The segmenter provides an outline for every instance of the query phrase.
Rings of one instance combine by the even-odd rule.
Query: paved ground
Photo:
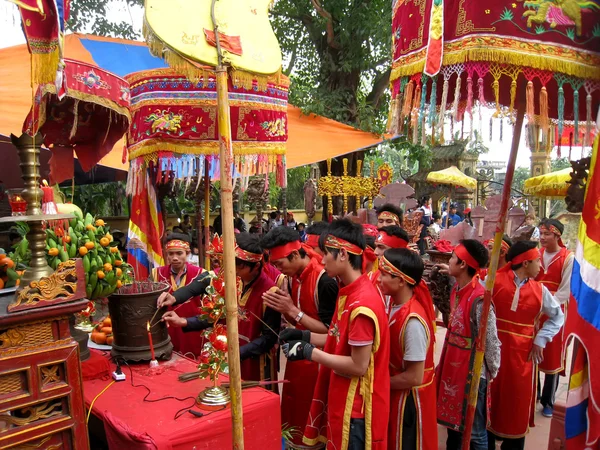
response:
[[[532,428],[529,434],[526,438],[525,450],[544,450],[548,448],[548,442],[551,419],[544,417],[541,413],[542,406],[538,403],[535,421],[536,426]],[[435,360],[437,364],[441,355],[442,346],[445,338],[446,329],[439,326],[436,335],[436,351]],[[565,402],[568,388],[568,377],[561,377],[556,397],[558,401]],[[445,449],[446,431],[446,427],[438,426],[438,434],[439,450]],[[280,378],[284,377],[283,376],[286,360],[285,356],[281,353],[281,365]],[[568,356],[567,367],[570,367],[570,360],[571,352],[569,351]],[[500,449],[500,442],[497,442],[497,448]],[[542,384],[543,382],[543,373],[542,375]]]

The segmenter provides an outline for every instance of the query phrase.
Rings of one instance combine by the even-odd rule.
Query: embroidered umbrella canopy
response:
[[[513,117],[518,83],[526,84],[526,111],[528,122],[538,124],[545,138],[554,117],[559,137],[564,133],[564,120],[575,120],[574,145],[579,141],[579,120],[585,121],[584,144],[591,147],[592,122],[600,99],[600,25],[597,20],[600,7],[596,1],[572,0],[557,2],[551,0],[478,2],[467,2],[463,0],[397,1],[393,5],[393,25],[392,108],[390,112],[390,129],[400,133],[409,124],[415,139],[420,135],[416,130],[430,127],[443,135],[445,122],[452,125],[466,115],[472,129],[474,112],[481,119],[481,107],[490,104],[495,108],[494,117]]]
[[[144,189],[144,170],[151,166],[156,168],[156,181],[170,177],[190,183],[193,176],[204,176],[205,161],[211,161],[209,175],[213,180],[219,176],[219,147],[217,127],[217,97],[214,73],[206,69],[204,76],[193,81],[172,69],[156,69],[136,73],[126,76],[131,86],[131,100],[132,122],[127,138],[130,166],[129,181],[132,193]],[[230,79],[228,91],[233,152],[233,168],[238,175],[244,176],[270,172],[275,172],[278,183],[282,186],[285,180],[285,144],[288,136],[287,121],[289,79],[282,74],[270,78],[264,88],[256,81],[249,86],[237,84],[235,79]]]
[[[50,177],[52,183],[58,183],[74,177],[74,151],[85,173],[89,171],[108,153],[127,130],[130,122],[129,103],[129,85],[125,80],[96,66],[80,61],[65,59],[62,83],[58,89],[54,82],[38,85],[34,104],[24,123],[23,132],[32,135],[39,130],[44,136],[43,144],[50,148],[53,155],[50,161]]]
[[[450,167],[442,170],[430,172],[427,176],[427,181],[437,184],[445,184],[462,187],[473,190],[477,188],[477,180],[466,175],[455,166]]]
[[[567,195],[567,190],[570,185],[569,182],[571,180],[572,168],[567,168],[561,170],[530,178],[524,181],[524,194],[540,197],[563,198]]]

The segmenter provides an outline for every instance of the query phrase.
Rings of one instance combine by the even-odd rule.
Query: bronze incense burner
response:
[[[148,361],[152,359],[148,334],[148,322],[151,326],[150,330],[156,359],[167,360],[171,358],[173,348],[165,322],[160,321],[161,316],[164,311],[158,311],[156,306],[159,295],[169,289],[168,284],[153,282],[135,282],[119,289],[109,297],[109,310],[112,321],[113,334],[114,338],[111,354],[115,357],[119,356],[128,361]]]

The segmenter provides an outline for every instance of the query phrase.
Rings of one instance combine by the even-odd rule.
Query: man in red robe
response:
[[[190,284],[195,277],[202,271],[202,268],[187,262],[187,258],[190,253],[189,236],[181,234],[171,234],[168,238],[165,248],[167,260],[167,265],[153,269],[152,274],[153,281],[167,283],[170,287],[168,292],[171,294],[181,288]],[[191,353],[195,357],[199,356],[203,345],[203,339],[200,332],[184,334],[182,330],[178,328],[169,328],[169,334],[175,351],[185,354]],[[194,296],[190,301],[178,308],[177,313],[182,317],[194,317],[199,313],[200,299],[198,296]]]
[[[238,300],[238,326],[242,379],[256,381],[273,378],[267,360],[270,351],[277,341],[277,334],[279,330],[281,318],[280,314],[263,304],[262,296],[265,292],[276,289],[275,285],[263,270],[263,252],[258,234],[240,233],[236,235],[236,274],[241,280],[243,284],[241,296]],[[166,313],[162,318],[174,327],[182,327],[183,331],[187,332],[209,328],[213,323],[194,317],[182,318],[173,311]]]
[[[497,377],[491,385],[491,410],[488,440],[490,448],[496,448],[495,444],[496,440],[503,439],[501,450],[523,450],[525,445],[525,436],[529,431],[529,426],[534,426],[536,382],[536,365],[543,361],[544,349],[559,331],[563,325],[564,317],[559,304],[546,287],[534,280],[540,270],[540,257],[536,241],[519,241],[513,245],[507,254],[508,264],[498,271],[494,285],[493,296],[501,345],[502,364]],[[548,318],[540,328],[540,317],[543,312]]]
[[[389,332],[386,312],[380,296],[366,274],[362,274],[362,258],[365,242],[361,227],[346,219],[333,221],[327,235],[322,241],[325,268],[329,276],[339,278],[343,286],[339,292],[336,312],[327,334],[313,333],[307,330],[287,329],[280,334],[280,340],[284,343],[282,348],[289,361],[307,360],[320,365],[318,380],[315,389],[303,440],[306,445],[325,443],[327,449],[387,450],[387,431],[389,408]]]
[[[315,257],[311,258],[301,243],[299,233],[288,227],[275,227],[263,237],[262,245],[269,250],[271,263],[287,277],[291,284],[285,289],[265,293],[263,297],[266,305],[282,314],[286,320],[300,330],[307,330],[317,333],[326,333],[334,312],[338,289],[337,281],[327,275],[319,260]],[[284,378],[290,382],[283,385],[281,410],[282,414],[282,423],[286,423],[291,427],[302,430],[306,424],[311,404],[311,396],[317,379],[318,367],[307,361],[287,361]],[[291,445],[296,448],[303,447],[301,436],[297,435],[293,437]]]
[[[380,276],[379,280],[381,291],[392,298],[392,309],[390,317],[390,383],[391,393],[388,450],[438,450],[438,439],[436,415],[436,395],[434,379],[434,345],[435,341],[433,301],[426,285],[422,280],[424,266],[419,254],[407,249],[388,249],[379,259]]]
[[[560,304],[567,322],[567,306],[570,296],[570,285],[574,256],[564,245],[561,238],[565,226],[557,219],[546,219],[539,224],[540,239],[541,271],[535,280],[542,283],[553,295]],[[543,388],[538,384],[538,396],[543,408],[542,414],[547,417],[552,417],[555,395],[559,382],[559,375],[565,375],[566,355],[564,327],[562,327],[557,337],[550,342],[544,349],[544,358],[538,367],[540,371],[545,373]],[[541,323],[542,325],[547,318],[543,317]]]
[[[437,390],[437,422],[446,427],[448,434],[446,445],[447,450],[457,450],[461,448],[471,380],[479,326],[480,326],[484,288],[479,281],[478,272],[488,261],[488,251],[479,241],[469,239],[463,241],[455,247],[448,265],[439,265],[441,270],[455,278],[456,282],[451,291],[450,300],[451,311],[441,358],[437,368],[436,378]],[[481,376],[470,444],[471,450],[488,450],[488,444],[486,428],[488,415],[487,408],[487,392],[488,382],[496,376],[500,363],[500,346],[498,338],[494,310],[490,308],[487,326],[485,357],[485,366]]]

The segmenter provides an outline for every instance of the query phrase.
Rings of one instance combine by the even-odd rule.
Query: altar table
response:
[[[195,406],[192,399],[181,401],[170,399],[157,402],[142,401],[148,392],[144,387],[133,387],[130,369],[124,364],[123,371],[128,379],[113,384],[96,399],[91,413],[102,421],[110,450],[160,450],[195,449],[228,450],[232,449],[231,413],[229,408],[213,412],[204,411]],[[280,396],[260,388],[244,389],[242,396],[245,450],[281,450]],[[147,363],[131,364],[134,385],[145,385],[152,391],[147,400],[170,396],[179,398],[196,397],[201,390],[210,385],[209,380],[196,380],[183,383],[178,381],[178,374],[194,371],[197,365],[192,361],[175,353],[170,361],[161,361],[158,368],[150,369]],[[112,381],[112,376],[83,381],[84,398],[87,410],[95,397]],[[206,416],[198,417],[186,412],[175,420],[174,416],[180,409],[192,407],[193,411],[200,411]],[[110,359],[108,353],[91,350],[93,354],[90,363],[98,362],[99,357]],[[220,382],[228,382],[227,376],[223,376]],[[110,361],[111,373],[116,366]],[[83,368],[86,374],[86,361]]]

